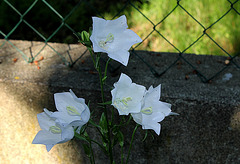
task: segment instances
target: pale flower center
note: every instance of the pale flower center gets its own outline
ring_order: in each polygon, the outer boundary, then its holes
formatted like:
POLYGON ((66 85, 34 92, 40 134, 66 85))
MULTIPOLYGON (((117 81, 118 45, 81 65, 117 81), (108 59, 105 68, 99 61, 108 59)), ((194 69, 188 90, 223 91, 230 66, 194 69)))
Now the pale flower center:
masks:
POLYGON ((122 99, 118 98, 114 101, 114 105, 115 105, 117 109, 124 110, 126 110, 128 106, 128 102, 133 100, 132 99, 131 97, 126 97, 122 99))
POLYGON ((105 42, 104 40, 100 40, 98 43, 98 45, 102 48, 106 50, 108 49, 107 43, 112 43, 114 39, 114 35, 111 33, 110 32, 107 36, 105 42))
POLYGON ((61 128, 60 128, 56 126, 51 126, 50 128, 49 126, 49 131, 53 133, 54 134, 60 134, 62 132, 61 128))
POLYGON ((149 108, 145 108, 141 110, 141 112, 147 115, 151 115, 153 113, 152 108, 153 107, 147 107, 149 108))
MULTIPOLYGON (((81 114, 76 110, 77 109, 72 106, 67 106, 66 108, 69 115, 74 116, 81 116, 81 114)), ((80 117, 80 119, 81 119, 81 118, 80 117)))

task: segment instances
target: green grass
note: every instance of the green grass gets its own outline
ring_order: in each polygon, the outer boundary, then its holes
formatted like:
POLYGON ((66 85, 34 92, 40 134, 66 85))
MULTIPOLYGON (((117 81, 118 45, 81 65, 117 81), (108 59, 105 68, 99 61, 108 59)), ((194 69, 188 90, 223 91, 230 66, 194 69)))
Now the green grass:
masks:
MULTIPOLYGON (((154 51, 169 52, 176 52, 183 51, 187 53, 218 55, 225 55, 227 54, 210 39, 205 35, 200 39, 191 47, 187 49, 193 43, 203 34, 204 28, 210 27, 206 32, 209 36, 231 55, 240 55, 240 16, 232 9, 227 15, 220 19, 230 8, 231 4, 226 0, 181 0, 180 4, 184 9, 179 6, 162 22, 155 28, 171 43, 177 48, 175 48, 164 39, 157 32, 153 32, 137 49, 154 51), (186 13, 186 11, 192 15, 196 20, 202 24, 202 26, 197 23, 193 18, 186 13), (210 26, 218 20, 220 20, 217 23, 212 26, 210 26)), ((140 11, 156 25, 175 8, 177 4, 177 0, 148 0, 139 7, 139 3, 134 3, 134 5, 138 6, 140 11)), ((143 39, 153 30, 153 25, 142 15, 134 8, 129 6, 122 13, 127 15, 129 27, 134 31, 143 39)), ((116 8, 122 8, 116 5, 112 9, 113 12, 104 14, 105 17, 109 19, 116 13, 116 8)), ((233 5, 235 9, 240 13, 240 1, 233 5)))
MULTIPOLYGON (((130 5, 124 6, 129 0, 114 0, 110 1, 104 0, 99 1, 93 0, 82 1, 78 7, 66 21, 69 26, 76 31, 88 30, 92 23, 91 16, 103 16, 107 19, 112 19, 114 15, 123 14, 127 15, 129 27, 139 35, 143 39, 147 39, 136 49, 140 50, 144 50, 164 52, 179 52, 216 55, 225 55, 227 54, 205 35, 200 39, 191 47, 186 49, 202 35, 205 28, 211 27, 206 31, 209 36, 231 55, 240 55, 240 14, 240 0, 235 3, 233 7, 239 12, 232 10, 224 17, 220 20, 219 19, 231 8, 231 4, 226 0, 180 0, 180 6, 177 6, 177 0, 131 0, 131 1, 137 9, 130 5), (156 31, 149 35, 153 29, 153 24, 157 25, 155 28, 162 36, 159 35, 156 31), (186 13, 186 11, 204 26, 204 28, 199 25, 193 18, 186 13), (176 8, 163 22, 162 20, 176 7, 176 8), (148 20, 139 12, 141 12, 150 20, 148 20), (163 36, 172 44, 170 44, 162 37, 163 36), (218 20, 217 24, 211 25, 218 20)), ((47 38, 52 35, 62 22, 60 18, 49 8, 42 1, 38 1, 33 8, 24 18, 31 25, 40 33, 47 38)), ((0 12, 1 16, 0 23, 1 31, 7 35, 15 26, 19 22, 20 16, 10 7, 4 1, 0 1, 0 12)), ((7 39, 35 40, 44 41, 35 32, 22 22, 7 39)), ((72 10, 79 0, 70 0, 52 1, 48 0, 49 4, 64 17, 72 10)), ((62 27, 50 41, 53 42, 76 43, 77 39, 67 27, 62 27)), ((7 0, 23 14, 33 2, 33 0, 29 0, 25 2, 25 0, 7 0)), ((229 0, 234 3, 237 0, 229 0)), ((0 37, 3 38, 2 34, 0 37)))

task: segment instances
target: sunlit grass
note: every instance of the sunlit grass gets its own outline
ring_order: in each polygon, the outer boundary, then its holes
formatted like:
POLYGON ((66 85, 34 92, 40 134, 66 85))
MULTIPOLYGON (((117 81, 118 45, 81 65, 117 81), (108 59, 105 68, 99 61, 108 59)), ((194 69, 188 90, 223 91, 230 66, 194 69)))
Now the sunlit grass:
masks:
MULTIPOLYGON (((133 30, 143 39, 147 39, 136 49, 145 50, 167 52, 182 52, 199 54, 220 55, 227 55, 219 46, 223 48, 228 53, 231 55, 236 55, 240 54, 240 14, 240 0, 232 6, 238 11, 230 10, 229 13, 221 19, 220 18, 231 8, 231 4, 226 0, 183 0, 179 2, 180 6, 177 6, 177 0, 149 0, 140 5, 139 3, 133 3, 139 10, 134 9, 130 4, 122 13, 127 15, 128 20, 128 24, 132 30, 133 30), (205 35, 201 38, 197 40, 203 33, 205 27, 206 32, 211 38, 205 35), (153 30, 153 24, 157 25, 155 28, 159 33, 155 31, 148 37, 147 37, 153 30), (163 22, 162 20, 176 7, 176 8, 163 22), (140 11, 150 20, 148 20, 139 12, 140 11), (217 45, 210 39, 212 38, 218 45, 217 45), (168 41, 168 42, 162 37, 163 35, 168 41), (189 15, 190 13, 194 18, 189 15), (189 47, 192 44, 194 46, 189 47)), ((121 8, 121 5, 117 5, 113 7, 113 12, 105 14, 104 16, 109 19, 117 12, 116 8, 121 8)))

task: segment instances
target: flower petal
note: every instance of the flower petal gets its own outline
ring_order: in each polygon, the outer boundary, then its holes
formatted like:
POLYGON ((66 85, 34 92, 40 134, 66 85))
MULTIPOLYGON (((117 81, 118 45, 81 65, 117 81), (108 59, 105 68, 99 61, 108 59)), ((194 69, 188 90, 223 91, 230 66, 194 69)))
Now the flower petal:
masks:
POLYGON ((171 107, 170 109, 169 105, 166 105, 169 103, 165 103, 160 101, 158 103, 158 111, 162 112, 165 116, 168 116, 171 112, 171 107))
POLYGON ((50 125, 51 126, 55 126, 55 122, 44 112, 37 114, 37 118, 40 126, 41 128, 41 129, 45 130, 49 130, 50 125))
POLYGON ((92 36, 95 34, 101 34, 102 31, 105 30, 107 22, 107 20, 100 18, 96 17, 92 17, 93 25, 92 36))
POLYGON ((61 138, 62 136, 61 140, 62 139, 61 143, 66 142, 70 140, 74 137, 74 130, 72 126, 69 126, 65 128, 62 130, 62 135, 61 138))
POLYGON ((129 29, 126 29, 126 30, 119 32, 115 34, 114 35, 115 39, 116 38, 109 49, 107 50, 110 52, 118 51, 122 49, 126 51, 128 51, 134 44, 142 42, 142 39, 133 31, 129 29))
POLYGON ((44 112, 50 117, 51 116, 53 112, 50 111, 46 108, 44 108, 44 112))
POLYGON ((159 101, 160 97, 161 89, 161 84, 159 85, 158 86, 154 88, 151 86, 149 88, 145 96, 146 101, 150 101, 154 100, 155 101, 159 101))
POLYGON ((93 17, 93 29, 92 34, 90 37, 91 42, 92 40, 93 47, 93 51, 96 52, 102 52, 107 53, 109 57, 121 63, 126 66, 128 64, 129 56, 130 55, 128 51, 134 43, 135 44, 141 42, 142 40, 138 35, 128 28, 126 17, 125 15, 122 16, 114 20, 105 20, 101 18, 93 17))
POLYGON ((109 29, 113 29, 117 31, 123 29, 123 30, 128 28, 126 16, 124 15, 123 15, 118 18, 114 20, 107 20, 107 26, 109 29))
POLYGON ((50 145, 46 145, 46 148, 48 152, 51 150, 54 145, 55 144, 48 144, 50 145))
POLYGON ((131 113, 132 116, 135 122, 141 125, 142 125, 142 114, 140 113, 131 113))
POLYGON ((67 112, 67 108, 68 106, 72 106, 76 109, 79 114, 81 114, 85 109, 84 105, 81 102, 82 100, 77 99, 77 101, 75 97, 72 96, 73 91, 72 93, 68 92, 65 92, 61 93, 56 93, 54 94, 55 104, 58 111, 63 112, 67 112))
POLYGON ((70 88, 70 91, 69 89, 70 93, 75 101, 79 102, 80 103, 85 104, 85 99, 81 98, 78 98, 70 88))
POLYGON ((119 62, 125 66, 127 66, 130 54, 128 51, 121 49, 120 50, 112 52, 108 52, 108 56, 113 59, 119 62))
POLYGON ((132 84, 132 81, 130 77, 123 73, 121 73, 120 77, 117 83, 114 84, 114 87, 116 87, 116 85, 121 85, 128 86, 132 84))
POLYGON ((39 131, 35 137, 32 142, 34 144, 43 144, 45 145, 54 144, 54 145, 61 141, 61 134, 54 134, 49 131, 44 130, 40 130, 42 131, 39 131))
POLYGON ((114 88, 115 87, 111 92, 112 96, 112 104, 118 111, 120 115, 127 115, 130 113, 139 113, 141 109, 141 103, 146 89, 144 86, 133 83, 132 84, 132 80, 127 76, 128 75, 122 74, 121 75, 118 82, 114 84, 114 88))
POLYGON ((56 123, 57 123, 62 126, 65 127, 66 127, 71 123, 74 121, 81 121, 81 117, 79 116, 73 116, 69 115, 65 112, 54 112, 51 116, 51 117, 56 118, 56 123))
POLYGON ((143 126, 143 129, 152 129, 158 134, 156 135, 160 135, 161 125, 158 123, 151 123, 153 124, 143 126))

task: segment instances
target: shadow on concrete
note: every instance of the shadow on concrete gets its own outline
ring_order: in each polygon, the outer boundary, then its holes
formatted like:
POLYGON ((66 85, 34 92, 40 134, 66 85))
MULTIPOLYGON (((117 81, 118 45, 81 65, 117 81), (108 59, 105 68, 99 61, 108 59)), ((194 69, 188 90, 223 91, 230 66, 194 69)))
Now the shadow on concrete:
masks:
MULTIPOLYGON (((121 72, 125 73, 130 76, 135 83, 148 87, 152 85, 156 86, 162 84, 161 100, 172 104, 172 110, 180 114, 179 116, 170 116, 161 122, 162 128, 160 136, 157 136, 153 131, 154 141, 152 138, 149 130, 149 135, 145 142, 141 142, 145 134, 144 130, 139 129, 136 134, 136 138, 130 159, 130 163, 238 163, 240 158, 239 153, 240 141, 239 114, 240 106, 239 102, 240 89, 238 83, 239 73, 231 67, 233 76, 232 80, 228 82, 222 82, 220 77, 211 84, 205 84, 200 82, 199 78, 193 75, 186 81, 184 73, 189 72, 189 66, 182 64, 180 71, 177 65, 160 78, 156 78, 151 73, 147 66, 141 63, 135 56, 131 56, 128 67, 121 67, 115 72, 109 72, 107 81, 106 90, 107 99, 110 100, 110 91, 113 83, 117 81, 121 72)), ((36 116, 45 107, 52 111, 56 110, 54 105, 53 94, 59 92, 65 92, 71 89, 75 92, 78 97, 86 98, 86 102, 90 101, 90 110, 95 112, 97 121, 101 109, 97 105, 101 100, 98 80, 98 76, 94 70, 88 52, 71 68, 65 66, 62 62, 61 58, 57 58, 53 51, 46 48, 39 57, 43 56, 45 59, 39 62, 40 69, 37 69, 36 65, 27 65, 24 60, 20 59, 14 63, 12 59, 19 55, 15 53, 10 53, 10 46, 1 52, 0 76, 0 82, 1 94, 0 98, 1 118, 0 136, 2 149, 1 156, 6 162, 39 163, 43 163, 47 162, 54 163, 87 163, 88 159, 83 153, 81 146, 81 142, 75 141, 57 145, 48 153, 43 145, 32 145, 31 143, 36 133, 40 130, 36 116)), ((85 51, 84 47, 77 45, 70 45, 70 47, 65 45, 54 43, 55 49, 59 48, 59 52, 66 56, 70 53, 73 58, 77 58, 85 51)), ((138 52, 148 58, 149 62, 170 60, 177 57, 172 54, 151 55, 147 52, 138 52)), ((123 131, 126 136, 126 148, 128 148, 130 139, 130 134, 136 123, 133 122, 128 126, 123 131)), ((96 159, 97 163, 106 163, 107 159, 95 145, 96 159)), ((94 129, 89 129, 89 134, 98 139, 94 129)), ((201 59, 201 56, 196 56, 192 55, 193 60, 201 59)), ((114 155, 119 156, 119 148, 114 155)), ((113 62, 113 68, 117 65, 113 62)), ((103 60, 101 64, 105 65, 103 60)), ((205 65, 209 67, 212 65, 205 65)))

